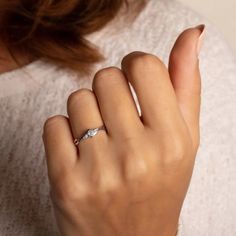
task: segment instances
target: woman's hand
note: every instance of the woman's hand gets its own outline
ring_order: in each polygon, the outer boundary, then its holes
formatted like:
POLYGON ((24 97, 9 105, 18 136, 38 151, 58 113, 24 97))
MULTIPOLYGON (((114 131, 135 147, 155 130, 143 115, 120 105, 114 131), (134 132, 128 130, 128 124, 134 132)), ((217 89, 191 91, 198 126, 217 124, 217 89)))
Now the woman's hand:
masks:
POLYGON ((177 40, 170 56, 169 71, 165 66, 156 56, 140 52, 133 52, 124 57, 122 61, 122 70, 114 67, 106 68, 97 72, 93 81, 93 91, 86 89, 81 89, 71 94, 67 104, 69 118, 59 115, 48 119, 45 123, 43 136, 47 158, 48 172, 51 188, 51 195, 59 228, 62 235, 75 236, 172 236, 176 234, 180 212, 189 184, 199 143, 200 80, 198 61, 198 53, 202 37, 203 26, 184 31, 177 40), (77 148, 73 142, 75 138, 80 137, 87 129, 101 126, 103 123, 108 131, 99 131, 97 135, 81 142, 77 148), (138 98, 141 110, 140 117, 127 82, 132 84, 138 98))

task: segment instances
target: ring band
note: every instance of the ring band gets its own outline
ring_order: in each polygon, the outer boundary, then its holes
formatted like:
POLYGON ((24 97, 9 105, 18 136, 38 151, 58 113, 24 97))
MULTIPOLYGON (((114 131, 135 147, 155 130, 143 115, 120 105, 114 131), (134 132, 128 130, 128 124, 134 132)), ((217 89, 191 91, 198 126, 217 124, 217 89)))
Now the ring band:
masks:
POLYGON ((83 134, 81 138, 77 139, 79 138, 74 139, 74 144, 77 146, 80 142, 89 138, 91 138, 97 134, 98 132, 98 131, 102 130, 106 131, 106 128, 103 124, 102 126, 95 128, 89 129, 83 134))

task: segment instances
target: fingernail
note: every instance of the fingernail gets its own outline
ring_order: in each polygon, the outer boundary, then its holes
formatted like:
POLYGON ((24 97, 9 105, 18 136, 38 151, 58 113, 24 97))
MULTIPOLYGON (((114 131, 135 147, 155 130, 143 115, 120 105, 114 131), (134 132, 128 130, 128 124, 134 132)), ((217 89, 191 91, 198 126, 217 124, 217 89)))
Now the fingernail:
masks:
POLYGON ((204 40, 205 32, 205 28, 206 28, 204 24, 202 24, 195 27, 195 28, 199 30, 201 33, 198 40, 197 47, 197 55, 199 56, 202 46, 204 40))

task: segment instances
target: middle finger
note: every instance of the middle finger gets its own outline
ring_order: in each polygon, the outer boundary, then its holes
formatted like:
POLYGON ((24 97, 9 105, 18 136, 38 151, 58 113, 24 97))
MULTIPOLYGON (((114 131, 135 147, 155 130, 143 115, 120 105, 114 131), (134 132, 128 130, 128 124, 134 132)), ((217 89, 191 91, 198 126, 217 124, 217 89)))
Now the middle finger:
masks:
POLYGON ((143 127, 142 123, 140 119, 138 111, 134 100, 127 80, 120 69, 115 67, 111 67, 100 70, 96 73, 94 77, 93 85, 93 89, 98 101, 101 113, 108 132, 111 136, 123 139, 124 137, 127 138, 135 137, 136 132, 138 132, 139 128, 143 127))

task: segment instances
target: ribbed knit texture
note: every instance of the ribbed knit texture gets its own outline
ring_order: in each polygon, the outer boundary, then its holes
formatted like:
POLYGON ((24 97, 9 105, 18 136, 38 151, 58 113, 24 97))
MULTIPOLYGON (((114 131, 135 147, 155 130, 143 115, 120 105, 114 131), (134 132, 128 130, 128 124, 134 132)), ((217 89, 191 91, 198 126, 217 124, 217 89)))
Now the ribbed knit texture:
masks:
POLYGON ((102 63, 97 63, 91 76, 82 77, 77 73, 64 69, 58 69, 54 64, 47 64, 39 60, 22 68, 0 75, 0 236, 51 236, 58 235, 49 195, 49 188, 43 143, 41 138, 43 125, 48 117, 58 114, 66 115, 66 102, 69 95, 74 91, 81 88, 91 88, 94 73, 103 67, 114 66, 120 67, 121 59, 127 54, 133 51, 143 51, 157 55, 167 64, 170 51, 179 33, 186 28, 202 23, 206 23, 206 36, 200 56, 200 63, 202 74, 201 140, 191 184, 183 208, 180 221, 180 236, 231 236, 236 235, 236 153, 235 149, 236 137, 236 61, 225 41, 215 28, 204 18, 175 1, 171 0, 150 0, 147 6, 132 25, 127 25, 117 28, 115 22, 108 25, 103 29, 88 36, 90 40, 98 46, 108 59, 102 63))

